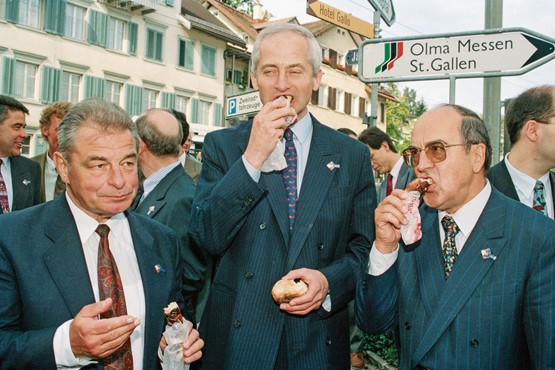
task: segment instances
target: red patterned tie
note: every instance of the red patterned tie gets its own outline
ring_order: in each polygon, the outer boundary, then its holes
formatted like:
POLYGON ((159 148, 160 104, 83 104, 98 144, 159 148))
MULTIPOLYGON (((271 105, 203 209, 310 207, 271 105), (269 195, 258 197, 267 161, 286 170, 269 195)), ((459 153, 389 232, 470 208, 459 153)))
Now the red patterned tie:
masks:
MULTIPOLYGON (((124 292, 117 265, 110 250, 108 236, 110 229, 106 224, 99 224, 95 232, 100 236, 100 240, 98 252, 98 273, 99 295, 100 301, 112 297, 112 307, 106 312, 102 314, 102 318, 108 318, 120 316, 127 314, 124 292)), ((104 368, 108 370, 133 370, 133 361, 129 337, 122 347, 109 356, 103 359, 104 368)))
POLYGON ((288 214, 290 227, 289 226, 290 231, 292 230, 295 218, 296 212, 297 190, 297 154, 293 139, 293 133, 290 129, 286 129, 284 133, 285 139, 285 150, 284 155, 288 166, 282 171, 283 179, 287 197, 288 209, 289 210, 288 214))
POLYGON ((5 184, 1 170, 1 167, 3 163, 3 159, 0 159, 0 205, 2 209, 2 213, 6 214, 10 212, 9 202, 6 184, 5 184))
POLYGON ((393 187, 392 180, 393 176, 390 174, 388 174, 386 186, 386 196, 389 196, 391 194, 393 187))

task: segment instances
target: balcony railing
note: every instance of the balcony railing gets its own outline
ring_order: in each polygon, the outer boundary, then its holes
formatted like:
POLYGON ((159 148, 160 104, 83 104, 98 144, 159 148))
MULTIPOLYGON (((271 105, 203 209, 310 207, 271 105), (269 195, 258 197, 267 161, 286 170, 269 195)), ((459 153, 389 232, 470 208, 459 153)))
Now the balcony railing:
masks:
POLYGON ((125 9, 134 12, 139 12, 142 14, 146 14, 151 13, 156 11, 160 0, 103 0, 104 2, 121 9, 125 9))

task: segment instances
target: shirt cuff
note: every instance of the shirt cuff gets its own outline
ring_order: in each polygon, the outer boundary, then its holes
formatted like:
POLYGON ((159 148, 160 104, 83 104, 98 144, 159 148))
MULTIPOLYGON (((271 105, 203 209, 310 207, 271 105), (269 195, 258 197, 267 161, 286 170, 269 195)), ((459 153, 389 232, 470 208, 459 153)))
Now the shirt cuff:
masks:
POLYGON ((368 269, 368 274, 374 276, 378 276, 384 273, 396 262, 398 254, 399 248, 392 252, 388 254, 384 254, 377 250, 374 243, 371 248, 369 256, 368 269))
POLYGON ((245 158, 244 155, 241 157, 244 165, 247 171, 253 180, 258 183, 259 180, 261 175, 261 171, 256 170, 245 158))
POLYGON ((73 320, 68 320, 57 328, 53 340, 53 346, 56 364, 58 368, 71 367, 80 367, 85 366, 94 362, 91 358, 85 357, 81 357, 79 358, 75 357, 71 349, 69 330, 70 332, 70 326, 73 320))

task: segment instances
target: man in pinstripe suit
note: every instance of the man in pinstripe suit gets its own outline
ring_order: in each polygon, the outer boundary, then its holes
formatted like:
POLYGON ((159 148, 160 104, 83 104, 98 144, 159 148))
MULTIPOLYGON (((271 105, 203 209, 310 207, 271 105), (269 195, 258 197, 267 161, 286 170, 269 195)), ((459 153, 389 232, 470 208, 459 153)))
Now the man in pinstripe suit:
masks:
POLYGON ((419 178, 430 178, 433 182, 424 195, 425 206, 420 209, 422 220, 422 239, 409 246, 400 241, 400 226, 407 221, 404 216, 406 192, 397 189, 376 208, 376 241, 370 255, 369 267, 357 289, 357 322, 363 330, 373 333, 384 332, 398 322, 401 341, 400 369, 555 369, 555 285, 555 222, 530 208, 505 196, 491 186, 485 176, 491 161, 491 148, 484 122, 473 112, 460 106, 446 105, 434 109, 422 116, 415 126, 411 146, 402 153, 419 178))

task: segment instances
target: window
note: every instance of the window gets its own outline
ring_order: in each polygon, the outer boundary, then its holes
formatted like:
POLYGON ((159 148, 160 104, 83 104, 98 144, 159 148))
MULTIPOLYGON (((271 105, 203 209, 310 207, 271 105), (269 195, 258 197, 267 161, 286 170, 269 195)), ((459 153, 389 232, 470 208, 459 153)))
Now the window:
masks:
POLYGON ((207 75, 211 76, 215 76, 215 67, 216 59, 215 55, 216 53, 216 49, 202 44, 201 57, 201 73, 207 75))
POLYGON ((194 67, 194 42, 189 40, 179 39, 178 60, 178 66, 192 71, 194 67))
POLYGON ((353 95, 352 97, 351 95, 351 110, 350 114, 353 116, 358 117, 359 115, 359 106, 357 105, 358 99, 358 97, 353 95))
POLYGON ((119 50, 123 51, 123 42, 125 34, 125 30, 126 22, 122 21, 122 20, 111 17, 108 18, 107 41, 107 47, 111 49, 119 50))
POLYGON ((15 67, 15 73, 14 96, 16 98, 26 98, 33 99, 35 98, 36 84, 36 78, 37 74, 38 66, 33 64, 17 61, 16 60, 15 67))
POLYGON ((144 89, 143 98, 143 106, 145 110, 147 109, 154 108, 156 107, 158 95, 158 91, 153 90, 149 89, 144 89))
POLYGON ((60 100, 67 101, 74 103, 77 103, 79 100, 79 90, 81 79, 81 75, 74 73, 63 71, 62 74, 61 80, 60 100))
POLYGON ((147 33, 146 54, 146 58, 158 61, 162 61, 163 37, 163 33, 159 31, 155 30, 151 28, 147 28, 147 33))
POLYGON ((65 19, 64 36, 80 40, 84 40, 84 28, 85 26, 84 21, 86 9, 72 4, 68 3, 66 7, 65 19))
POLYGON ((109 101, 118 105, 120 104, 121 93, 123 86, 123 84, 118 82, 110 81, 107 80, 105 83, 105 96, 104 94, 105 99, 109 101))
POLYGON ((18 23, 32 27, 39 28, 40 13, 40 0, 20 0, 19 3, 18 19, 18 23))
POLYGON ((176 97, 175 110, 185 113, 187 116, 187 110, 189 102, 189 98, 184 96, 178 95, 176 97))
POLYGON ((243 76, 243 72, 240 70, 234 70, 234 83, 237 84, 241 85, 242 83, 243 76))
POLYGON ((366 106, 366 99, 362 97, 359 97, 359 111, 358 111, 360 119, 361 118, 363 118, 365 112, 367 111, 366 106))
POLYGON ((344 91, 339 90, 335 90, 337 91, 336 104, 336 105, 335 109, 339 112, 344 112, 345 106, 345 95, 344 91))
POLYGON ((198 109, 198 123, 208 125, 210 121, 210 113, 211 103, 207 101, 199 100, 198 109))

